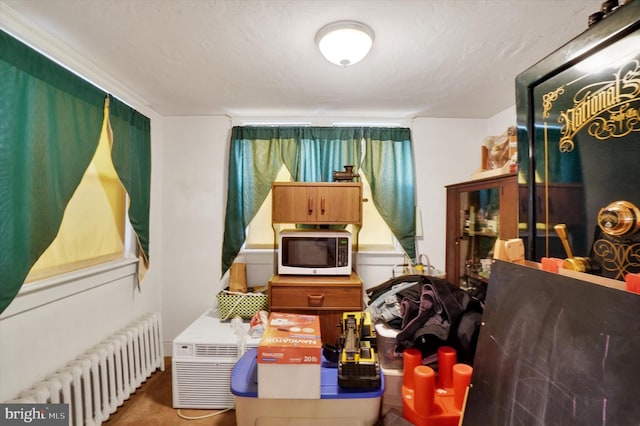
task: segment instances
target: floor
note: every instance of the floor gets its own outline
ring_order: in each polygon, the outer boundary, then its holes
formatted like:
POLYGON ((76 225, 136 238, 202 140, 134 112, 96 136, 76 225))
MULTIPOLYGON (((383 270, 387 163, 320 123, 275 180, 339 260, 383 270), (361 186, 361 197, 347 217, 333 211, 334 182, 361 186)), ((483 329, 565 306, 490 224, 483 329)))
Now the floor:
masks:
POLYGON ((165 370, 155 372, 116 412, 102 425, 111 426, 168 426, 191 425, 196 426, 200 425, 219 426, 236 426, 235 411, 209 410, 182 409, 178 410, 172 407, 172 391, 171 358, 165 356, 165 370), (191 420, 180 418, 179 413, 188 417, 208 416, 206 418, 191 420))
MULTIPOLYGON (((156 372, 144 382, 142 386, 113 414, 109 418, 103 425, 108 426, 174 426, 190 425, 197 426, 201 425, 216 426, 236 426, 235 411, 183 409, 173 409, 172 404, 172 388, 171 357, 165 357, 165 370, 156 372), (193 418, 189 419, 182 418, 180 415, 193 418)), ((401 412, 389 412, 385 417, 377 422, 375 426, 409 426, 412 424, 401 418, 401 412)))

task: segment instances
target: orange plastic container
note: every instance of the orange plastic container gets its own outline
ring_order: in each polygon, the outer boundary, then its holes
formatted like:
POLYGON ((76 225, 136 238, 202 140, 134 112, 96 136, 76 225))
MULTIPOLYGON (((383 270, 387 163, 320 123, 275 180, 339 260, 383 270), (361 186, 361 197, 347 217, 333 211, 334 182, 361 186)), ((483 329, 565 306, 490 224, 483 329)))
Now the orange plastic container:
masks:
POLYGON ((457 363, 457 355, 454 349, 450 347, 444 346, 438 349, 438 375, 432 368, 422 365, 422 354, 418 350, 411 348, 404 351, 404 371, 402 391, 403 403, 403 417, 417 426, 458 426, 467 389, 470 383, 473 368, 469 365, 457 363))
POLYGON ((636 293, 640 293, 640 273, 638 274, 634 274, 630 273, 625 276, 626 286, 627 291, 633 292, 636 293))

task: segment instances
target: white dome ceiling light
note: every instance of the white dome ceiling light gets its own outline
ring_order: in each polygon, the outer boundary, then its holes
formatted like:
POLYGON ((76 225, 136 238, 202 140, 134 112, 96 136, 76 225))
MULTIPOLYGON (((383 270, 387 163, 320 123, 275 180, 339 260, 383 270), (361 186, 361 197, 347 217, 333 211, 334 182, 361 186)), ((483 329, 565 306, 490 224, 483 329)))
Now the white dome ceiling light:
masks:
POLYGON ((334 64, 346 67, 354 64, 362 60, 368 53, 372 46, 374 38, 374 32, 370 27, 360 22, 355 21, 345 20, 331 23, 321 28, 317 33, 315 39, 319 49, 325 58, 334 64))

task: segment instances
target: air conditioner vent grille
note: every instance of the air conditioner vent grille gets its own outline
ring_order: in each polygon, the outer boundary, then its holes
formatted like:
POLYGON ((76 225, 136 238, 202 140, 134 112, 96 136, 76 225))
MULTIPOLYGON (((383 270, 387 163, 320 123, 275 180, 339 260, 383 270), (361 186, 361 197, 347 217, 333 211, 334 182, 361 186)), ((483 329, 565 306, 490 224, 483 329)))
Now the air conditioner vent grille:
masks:
POLYGON ((233 358, 237 359, 239 351, 237 345, 204 344, 195 344, 195 356, 199 358, 233 358))
POLYGON ((226 408, 234 406, 234 398, 230 391, 230 379, 231 373, 235 364, 232 362, 221 362, 217 363, 211 362, 202 363, 186 362, 175 362, 175 372, 176 376, 174 394, 176 397, 177 406, 181 407, 200 408, 226 408))

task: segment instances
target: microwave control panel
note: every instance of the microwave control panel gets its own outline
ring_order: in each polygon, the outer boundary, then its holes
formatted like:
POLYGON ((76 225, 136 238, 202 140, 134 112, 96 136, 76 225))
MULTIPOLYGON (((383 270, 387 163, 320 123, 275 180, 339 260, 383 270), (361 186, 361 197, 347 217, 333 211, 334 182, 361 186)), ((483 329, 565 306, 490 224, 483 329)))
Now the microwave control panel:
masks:
POLYGON ((342 266, 349 266, 349 239, 347 238, 339 237, 337 240, 337 266, 341 267, 342 266))

